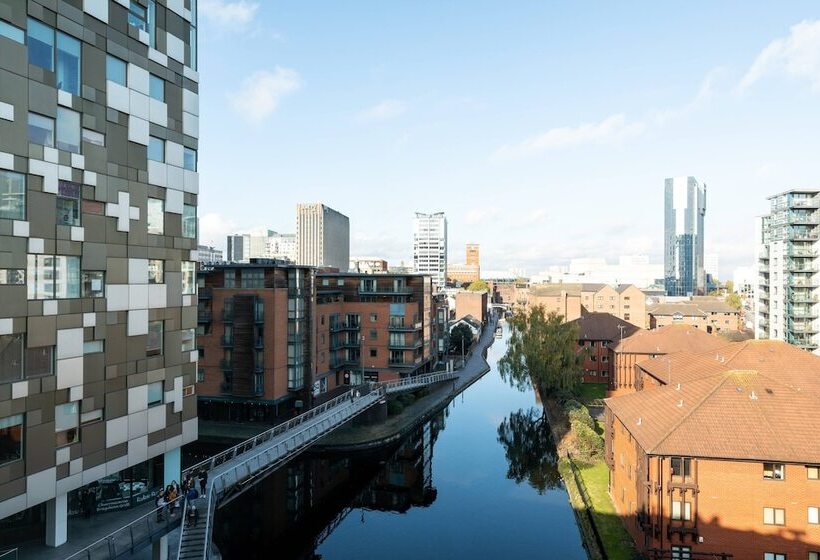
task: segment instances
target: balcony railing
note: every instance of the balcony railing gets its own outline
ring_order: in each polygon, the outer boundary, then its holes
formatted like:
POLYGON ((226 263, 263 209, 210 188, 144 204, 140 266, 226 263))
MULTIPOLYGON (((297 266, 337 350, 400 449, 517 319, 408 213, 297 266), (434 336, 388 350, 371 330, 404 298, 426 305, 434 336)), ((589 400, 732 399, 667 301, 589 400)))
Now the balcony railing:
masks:
POLYGON ((388 349, 405 350, 411 350, 416 349, 422 347, 423 343, 423 339, 418 339, 414 341, 410 341, 398 342, 388 341, 388 349))
POLYGON ((797 212, 790 212, 788 218, 789 222, 793 224, 816 224, 820 223, 820 218, 815 213, 797 212))
POLYGON ((360 367, 360 361, 358 360, 344 358, 342 359, 337 359, 331 360, 330 365, 331 368, 352 367, 360 367))
POLYGON ((789 198, 789 208, 820 208, 820 200, 816 195, 811 197, 799 198, 789 198))
POLYGON ((410 295, 415 291, 410 287, 394 287, 380 286, 370 287, 360 286, 359 291, 359 295, 383 295, 387 296, 394 295, 410 295))
POLYGON ((360 322, 338 322, 330 324, 330 332, 339 332, 346 331, 359 330, 360 322))
POLYGON ((221 335, 220 340, 221 346, 226 347, 231 347, 234 345, 233 338, 232 336, 221 335))
POLYGON ((197 316, 198 322, 199 323, 210 323, 212 320, 212 313, 209 311, 199 311, 197 316))

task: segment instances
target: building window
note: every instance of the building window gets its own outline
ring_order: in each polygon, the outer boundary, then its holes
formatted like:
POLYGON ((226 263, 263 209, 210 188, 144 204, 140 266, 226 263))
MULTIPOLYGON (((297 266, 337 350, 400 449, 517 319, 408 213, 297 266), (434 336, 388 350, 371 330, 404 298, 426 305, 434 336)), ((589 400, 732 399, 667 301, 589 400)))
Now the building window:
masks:
POLYGON ((23 352, 24 346, 22 334, 13 334, 11 335, 0 335, 0 383, 6 383, 20 380, 23 375, 23 352))
POLYGON ((26 220, 26 182, 25 175, 4 170, 0 170, 0 218, 19 220, 26 220))
POLYGON ((87 128, 83 128, 81 132, 82 141, 98 146, 103 147, 105 146, 105 136, 104 134, 87 128))
POLYGON ((15 461, 22 459, 23 441, 23 414, 0 418, 0 465, 15 461))
POLYGON ((807 469, 807 478, 810 480, 820 480, 820 466, 812 465, 806 467, 807 469))
POLYGON ((812 506, 808 508, 808 524, 820 524, 820 507, 812 506))
POLYGON ((688 521, 691 520, 691 502, 676 501, 672 501, 672 520, 684 520, 688 521))
POLYGON ((371 313, 370 316, 370 322, 376 322, 378 319, 378 315, 374 313, 371 313))
MULTIPOLYGON (((765 553, 764 554, 764 560, 787 560, 787 555, 782 553, 777 553, 767 552, 765 553)), ((810 560, 811 560, 811 556, 810 555, 810 560)))
POLYGON ((808 554, 808 560, 820 560, 820 552, 812 551, 811 550, 808 554))
POLYGON ((784 480, 784 464, 778 463, 763 463, 763 478, 773 480, 784 480))
POLYGON ((80 297, 80 257, 67 256, 35 255, 29 254, 28 258, 27 277, 28 299, 32 300, 43 299, 64 299, 80 297))
POLYGON ((264 287, 264 269, 242 268, 240 272, 241 287, 248 289, 256 289, 264 287))
POLYGON ((56 444, 59 447, 75 443, 79 440, 79 401, 77 401, 55 406, 55 422, 56 444))
POLYGON ((149 142, 147 150, 147 159, 158 162, 164 163, 165 159, 165 140, 156 137, 149 136, 149 142))
POLYGON ((102 421, 103 417, 103 409, 97 409, 85 413, 81 413, 80 418, 80 422, 81 426, 85 426, 96 423, 102 421))
POLYGON ((671 560, 691 560, 691 547, 674 545, 671 548, 671 560))
POLYGON ((148 329, 148 333, 146 343, 146 352, 147 356, 153 356, 162 355, 163 351, 163 341, 164 327, 162 321, 149 322, 148 329))
POLYGON ((767 525, 785 525, 785 509, 777 508, 765 507, 764 510, 763 522, 767 525))
POLYGON ((156 100, 165 103, 165 80, 153 74, 149 74, 149 93, 150 97, 156 100))
POLYGON ((149 408, 154 406, 161 405, 164 399, 163 384, 162 380, 157 382, 149 383, 147 386, 147 403, 149 408))
POLYGON ((82 291, 82 297, 87 298, 95 298, 104 297, 104 271, 83 271, 81 275, 82 291))
POLYGON ((28 138, 30 143, 42 145, 46 147, 54 147, 54 138, 55 122, 52 118, 34 113, 28 113, 28 138))
POLYGON ((370 357, 373 358, 377 357, 377 349, 375 348, 370 348, 370 357))
POLYGON ((82 185, 67 181, 59 181, 58 186, 58 195, 56 201, 56 219, 58 225, 75 226, 80 226, 82 185))
POLYGON ((197 235, 197 227, 196 208, 194 205, 183 205, 182 224, 182 236, 186 238, 195 239, 197 235))
POLYGON ((159 259, 148 259, 148 284, 160 284, 164 283, 164 261, 159 259))
POLYGON ((80 96, 81 54, 81 41, 58 31, 57 35, 56 84, 58 89, 80 96))
POLYGON ((181 331, 181 351, 184 352, 192 351, 196 348, 195 341, 195 329, 185 329, 181 331))
POLYGON ((147 233, 151 234, 160 235, 164 234, 164 199, 147 198, 147 233))
POLYGON ((26 378, 30 378, 50 375, 54 375, 54 346, 42 346, 44 347, 26 348, 24 354, 24 365, 26 378))
POLYGON ((370 340, 376 340, 378 336, 378 331, 374 329, 371 329, 369 332, 369 336, 370 340))
POLYGON ((7 22, 0 20, 0 35, 16 42, 20 44, 25 44, 25 31, 22 29, 12 25, 7 22))
POLYGON ((127 65, 125 61, 107 54, 106 64, 107 80, 111 81, 122 86, 127 86, 127 65))
POLYGON ((80 113, 63 107, 58 107, 57 111, 56 134, 56 148, 75 153, 80 153, 81 141, 81 124, 80 113))
POLYGON ((197 171, 197 151, 191 148, 185 147, 183 155, 184 157, 183 161, 183 165, 184 169, 192 171, 197 171))
POLYGON ((83 345, 83 353, 86 354, 100 353, 104 351, 104 340, 93 340, 91 341, 85 341, 83 345))
POLYGON ((672 457, 671 460, 672 475, 673 479, 687 479, 691 478, 691 458, 672 457))
POLYGON ((25 269, 0 269, 0 285, 25 285, 25 269))
POLYGON ((182 283, 182 295, 191 295, 196 294, 196 277, 195 273, 196 263, 192 261, 181 261, 182 283))
POLYGON ((37 20, 29 18, 27 30, 28 48, 28 58, 29 64, 35 65, 49 71, 54 71, 54 30, 50 27, 37 20))
POLYGON ((148 22, 148 9, 133 0, 131 0, 128 12, 128 24, 148 33, 149 29, 148 22))
POLYGON ((204 382, 205 380, 205 372, 203 368, 198 368, 197 373, 197 382, 204 382))

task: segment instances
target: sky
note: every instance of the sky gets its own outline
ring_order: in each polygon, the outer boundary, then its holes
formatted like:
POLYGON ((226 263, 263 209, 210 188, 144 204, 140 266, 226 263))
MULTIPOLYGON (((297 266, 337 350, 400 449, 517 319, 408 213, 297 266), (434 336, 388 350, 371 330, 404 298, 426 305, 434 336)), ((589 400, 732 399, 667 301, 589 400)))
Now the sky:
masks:
POLYGON ((464 243, 481 243, 482 269, 525 269, 528 275, 579 256, 614 259, 623 254, 649 254, 654 262, 662 263, 664 178, 691 174, 707 186, 706 253, 719 253, 721 276, 729 277, 734 267, 752 264, 755 238, 754 217, 768 212, 767 196, 792 188, 820 188, 820 5, 815 1, 766 2, 738 1, 647 2, 441 1, 341 1, 199 0, 200 142, 200 243, 224 247, 226 234, 263 228, 295 232, 295 207, 298 202, 322 202, 350 216, 352 255, 381 256, 393 264, 412 262, 412 219, 415 211, 447 213, 450 263, 464 262, 464 243))

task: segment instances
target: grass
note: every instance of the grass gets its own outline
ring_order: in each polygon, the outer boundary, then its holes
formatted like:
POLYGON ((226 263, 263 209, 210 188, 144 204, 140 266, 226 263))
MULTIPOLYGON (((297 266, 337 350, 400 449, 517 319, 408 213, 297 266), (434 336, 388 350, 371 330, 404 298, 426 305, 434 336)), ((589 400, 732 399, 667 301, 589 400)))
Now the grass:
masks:
POLYGON ((608 468, 603 461, 590 466, 578 466, 583 481, 592 503, 594 521, 603 542, 607 557, 611 560, 631 560, 636 556, 632 541, 616 511, 608 493, 608 468))
POLYGON ((606 383, 583 383, 579 385, 578 394, 579 399, 585 404, 597 399, 603 399, 606 397, 607 385, 606 383))

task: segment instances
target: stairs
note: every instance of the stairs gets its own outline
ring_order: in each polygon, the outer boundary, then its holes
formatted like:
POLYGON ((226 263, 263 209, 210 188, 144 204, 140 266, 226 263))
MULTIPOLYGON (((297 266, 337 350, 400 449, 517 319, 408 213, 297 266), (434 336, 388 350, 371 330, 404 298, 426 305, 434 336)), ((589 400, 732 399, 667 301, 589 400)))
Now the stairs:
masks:
POLYGON ((202 560, 207 558, 208 528, 208 516, 211 493, 205 498, 199 498, 192 501, 199 513, 199 518, 196 526, 189 526, 186 521, 188 515, 190 502, 186 504, 183 513, 182 527, 180 538, 180 545, 178 551, 178 560, 202 560))

